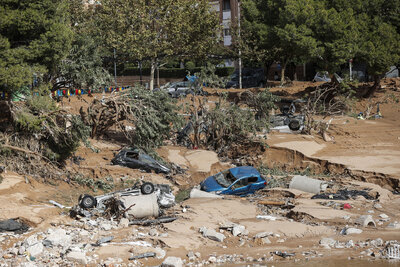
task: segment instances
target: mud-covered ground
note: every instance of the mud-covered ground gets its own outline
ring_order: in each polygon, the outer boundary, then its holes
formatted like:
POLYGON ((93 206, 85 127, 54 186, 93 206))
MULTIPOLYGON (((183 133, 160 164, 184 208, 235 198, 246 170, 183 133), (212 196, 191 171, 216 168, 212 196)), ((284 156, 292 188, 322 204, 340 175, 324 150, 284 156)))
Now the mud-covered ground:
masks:
MULTIPOLYGON (((48 200, 54 200, 68 207, 76 204, 80 193, 101 194, 83 186, 81 182, 54 181, 46 183, 10 172, 1 174, 4 180, 0 184, 0 219, 20 218, 32 227, 25 234, 1 233, 0 263, 6 265, 44 266, 95 265, 137 265, 151 266, 161 264, 167 257, 174 256, 180 258, 184 263, 199 266, 220 264, 225 266, 238 264, 286 266, 297 264, 308 266, 318 266, 322 263, 328 266, 348 265, 369 266, 371 260, 376 267, 388 265, 385 248, 392 240, 400 240, 400 195, 395 194, 400 177, 400 107, 398 103, 400 96, 400 79, 383 81, 383 89, 376 94, 375 100, 382 99, 380 107, 383 118, 371 120, 358 120, 351 115, 333 118, 328 134, 333 138, 328 143, 319 135, 306 135, 271 132, 267 135, 268 148, 259 158, 259 164, 269 168, 268 180, 281 186, 264 189, 255 194, 244 198, 229 196, 222 199, 187 199, 168 209, 167 213, 179 217, 175 222, 152 226, 128 226, 124 223, 92 218, 77 220, 69 218, 67 208, 61 209, 50 204, 48 200), (367 199, 361 196, 349 200, 311 199, 313 194, 286 188, 293 173, 301 173, 329 182, 328 192, 334 192, 340 189, 361 190, 367 192, 373 199, 367 199), (203 236, 199 231, 203 226, 225 236, 222 243, 203 236), (289 208, 259 204, 265 200, 283 201, 294 204, 289 208), (376 225, 363 226, 356 223, 361 215, 370 215, 376 225), (157 257, 137 260, 128 260, 131 256, 154 251, 157 257), (107 236, 114 236, 111 242, 95 247, 96 241, 107 236), (241 231, 236 237, 232 233, 235 226, 241 231), (352 233, 342 234, 349 228, 359 229, 352 233), (343 209, 343 204, 349 204, 351 209, 343 209), (257 217, 266 214, 273 217, 257 217), (384 96, 390 94, 390 101, 384 96)), ((210 175, 233 166, 230 162, 222 162, 214 152, 202 150, 190 150, 169 143, 159 149, 158 154, 167 162, 173 163, 185 169, 185 173, 169 176, 144 172, 110 164, 111 158, 124 144, 112 137, 105 137, 99 140, 91 140, 91 148, 83 146, 75 154, 84 160, 68 161, 66 168, 79 171, 90 177, 110 182, 116 188, 128 187, 138 179, 158 183, 169 184, 173 189, 175 195, 184 195, 188 190, 210 175)), ((312 83, 296 83, 294 87, 270 89, 281 95, 296 97, 312 83)), ((63 101, 63 107, 73 113, 78 113, 80 106, 87 106, 91 98, 84 96, 80 99, 72 98, 63 101)), ((354 114, 364 110, 369 100, 363 100, 356 103, 354 114)), ((211 104, 216 98, 215 90, 209 97, 211 104)), ((230 94, 236 95, 235 90, 230 90, 230 94)), ((400 263, 391 262, 395 267, 400 263)))

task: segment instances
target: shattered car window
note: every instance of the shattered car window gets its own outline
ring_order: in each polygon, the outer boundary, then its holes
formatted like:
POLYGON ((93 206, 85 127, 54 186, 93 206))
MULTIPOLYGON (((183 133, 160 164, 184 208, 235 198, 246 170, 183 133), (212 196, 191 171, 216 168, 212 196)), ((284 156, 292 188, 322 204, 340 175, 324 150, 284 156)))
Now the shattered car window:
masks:
POLYGON ((132 152, 127 152, 126 155, 126 157, 133 159, 136 159, 137 161, 138 157, 138 153, 132 152))
POLYGON ((224 174, 224 173, 220 172, 222 173, 219 173, 215 175, 215 179, 217 182, 219 184, 224 187, 229 187, 230 185, 230 183, 226 178, 224 174))

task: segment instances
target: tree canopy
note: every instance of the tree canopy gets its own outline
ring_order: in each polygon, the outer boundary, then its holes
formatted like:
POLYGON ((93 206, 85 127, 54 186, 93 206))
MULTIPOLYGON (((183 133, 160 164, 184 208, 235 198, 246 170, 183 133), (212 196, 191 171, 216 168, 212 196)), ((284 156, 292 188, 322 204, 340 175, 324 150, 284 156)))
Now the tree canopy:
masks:
POLYGON ((65 0, 3 0, 0 5, 0 85, 10 92, 17 90, 23 85, 32 84, 34 76, 42 79, 47 82, 53 79, 59 63, 65 57, 69 50, 72 40, 72 30, 69 28, 67 6, 65 0))

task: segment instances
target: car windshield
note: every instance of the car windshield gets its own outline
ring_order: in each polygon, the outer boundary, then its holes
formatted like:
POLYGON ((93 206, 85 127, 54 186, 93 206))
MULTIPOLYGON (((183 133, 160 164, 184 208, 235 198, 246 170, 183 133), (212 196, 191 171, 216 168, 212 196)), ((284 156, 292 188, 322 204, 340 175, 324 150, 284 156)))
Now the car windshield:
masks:
POLYGON ((217 174, 214 177, 216 182, 223 187, 227 188, 228 187, 229 187, 231 183, 226 179, 225 174, 227 173, 222 172, 217 174))

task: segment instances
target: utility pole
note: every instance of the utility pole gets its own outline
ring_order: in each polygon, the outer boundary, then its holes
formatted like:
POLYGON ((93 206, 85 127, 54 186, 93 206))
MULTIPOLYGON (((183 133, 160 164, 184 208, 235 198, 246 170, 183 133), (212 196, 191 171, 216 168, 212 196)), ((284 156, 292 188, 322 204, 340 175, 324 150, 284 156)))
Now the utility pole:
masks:
POLYGON ((240 43, 241 27, 240 22, 241 18, 240 13, 240 0, 238 0, 238 36, 239 52, 238 50, 239 57, 238 61, 239 69, 239 89, 242 89, 242 65, 241 54, 240 43))
POLYGON ((117 78, 116 62, 116 50, 114 47, 114 73, 115 87, 117 87, 117 80, 116 76, 117 78))

